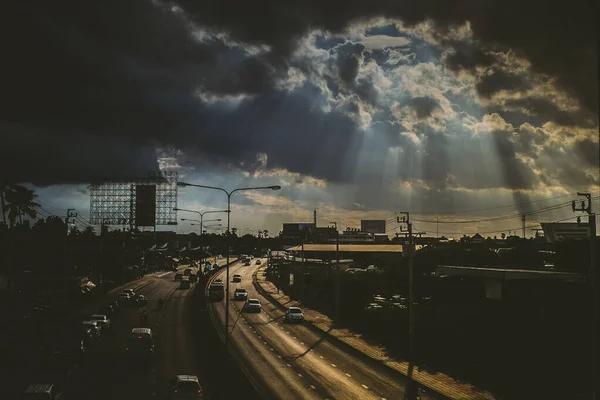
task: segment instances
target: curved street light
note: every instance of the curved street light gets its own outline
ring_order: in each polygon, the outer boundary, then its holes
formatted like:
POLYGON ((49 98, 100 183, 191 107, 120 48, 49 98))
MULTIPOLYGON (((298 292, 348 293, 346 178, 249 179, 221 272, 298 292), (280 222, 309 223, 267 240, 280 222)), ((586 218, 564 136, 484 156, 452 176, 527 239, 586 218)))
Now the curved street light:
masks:
POLYGON ((205 185, 194 184, 183 182, 177 182, 177 186, 182 187, 194 187, 223 191, 227 196, 227 243, 226 276, 227 284, 226 291, 225 330, 225 351, 228 351, 229 347, 229 303, 230 295, 229 291, 230 283, 230 239, 231 235, 230 228, 231 202, 231 197, 234 192, 256 190, 280 190, 281 186, 279 185, 248 187, 239 188, 228 191, 223 188, 205 185))

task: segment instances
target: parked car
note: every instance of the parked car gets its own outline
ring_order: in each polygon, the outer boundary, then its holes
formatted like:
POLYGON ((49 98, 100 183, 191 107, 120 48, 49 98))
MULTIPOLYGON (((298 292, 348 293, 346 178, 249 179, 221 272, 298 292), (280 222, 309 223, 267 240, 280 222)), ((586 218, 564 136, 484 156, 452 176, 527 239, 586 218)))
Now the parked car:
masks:
POLYGON ((302 310, 298 307, 289 307, 286 311, 284 321, 287 322, 291 323, 296 322, 303 322, 304 320, 304 314, 302 310))
POLYGON ((234 292, 233 299, 236 300, 247 300, 248 296, 248 292, 243 288, 236 288, 234 292))
POLYGON ((260 312, 262 308, 260 301, 257 299, 248 299, 244 305, 243 310, 243 312, 260 312))
POLYGON ((107 330, 111 328, 111 320, 105 315, 95 314, 91 316, 91 320, 96 321, 101 327, 103 329, 107 330))
POLYGON ((241 282, 242 280, 242 279, 241 275, 237 274, 234 274, 232 278, 232 282, 241 282))
POLYGON ((82 322, 83 327, 84 326, 87 326, 91 328, 96 330, 97 334, 97 336, 100 336, 102 333, 102 328, 101 324, 97 321, 93 320, 86 320, 82 322))
POLYGON ((203 394, 202 388, 200 384, 197 376, 191 375, 177 375, 172 384, 173 386, 171 392, 171 399, 201 399, 203 394))

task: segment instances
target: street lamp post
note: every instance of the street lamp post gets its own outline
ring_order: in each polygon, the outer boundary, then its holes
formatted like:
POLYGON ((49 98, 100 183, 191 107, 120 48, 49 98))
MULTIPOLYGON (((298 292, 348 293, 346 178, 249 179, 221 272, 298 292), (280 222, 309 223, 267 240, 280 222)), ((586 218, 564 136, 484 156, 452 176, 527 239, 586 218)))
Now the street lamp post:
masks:
POLYGON ((340 264, 339 247, 339 233, 336 220, 329 223, 335 225, 336 235, 336 268, 334 280, 334 284, 335 292, 334 290, 335 298, 335 316, 338 324, 340 320, 340 267, 339 262, 340 264))
MULTIPOLYGON (((177 208, 173 208, 174 211, 178 211, 191 212, 196 213, 200 215, 200 221, 201 227, 203 224, 203 218, 205 214, 211 213, 215 213, 228 212, 227 210, 210 210, 202 212, 194 210, 185 209, 177 208)), ((221 221, 221 219, 217 219, 219 220, 209 220, 212 221, 221 221)), ((205 221, 208 222, 210 221, 205 221)))
MULTIPOLYGON (((202 237, 204 233, 204 227, 203 216, 205 213, 214 212, 223 212, 221 211, 207 211, 203 213, 197 212, 198 211, 187 210, 175 209, 173 210, 187 211, 196 212, 200 214, 200 220, 190 219, 181 218, 182 221, 190 221, 199 222, 200 228, 200 246, 202 246, 202 237)), ((223 219, 214 219, 210 220, 205 221, 207 222, 216 221, 220 221, 223 219)), ((197 224, 191 224, 194 225, 199 225, 197 224)), ((205 260, 201 260, 202 262, 205 260)))
POLYGON ((195 187, 223 191, 227 196, 227 238, 226 279, 227 281, 226 294, 225 334, 225 351, 228 351, 229 345, 229 303, 230 297, 229 293, 230 281, 229 275, 230 269, 230 238, 231 234, 230 229, 231 201, 231 196, 236 192, 254 190, 280 190, 282 186, 276 185, 269 186, 251 187, 239 188, 229 191, 223 188, 204 185, 192 184, 183 182, 179 182, 176 184, 180 187, 195 187))

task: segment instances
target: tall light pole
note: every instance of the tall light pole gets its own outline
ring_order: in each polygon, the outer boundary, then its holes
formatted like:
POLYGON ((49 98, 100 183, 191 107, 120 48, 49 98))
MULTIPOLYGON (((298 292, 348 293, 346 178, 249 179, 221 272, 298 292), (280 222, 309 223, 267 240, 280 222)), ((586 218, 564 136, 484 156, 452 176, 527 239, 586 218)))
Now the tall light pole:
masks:
MULTIPOLYGON (((212 213, 220 213, 225 212, 226 214, 229 210, 210 210, 202 212, 194 210, 177 208, 173 208, 174 211, 192 212, 200 215, 200 223, 202 226, 203 222, 203 218, 205 214, 212 213)), ((218 219, 219 222, 222 219, 218 219)), ((216 220, 212 220, 210 221, 215 221, 216 220)), ((208 222, 210 222, 209 221, 205 221, 208 222)))
POLYGON ((231 202, 231 196, 236 192, 254 190, 280 190, 282 186, 276 185, 269 186, 251 187, 239 188, 229 191, 223 188, 204 185, 192 184, 183 182, 179 182, 176 184, 180 187, 195 187, 223 191, 227 196, 227 239, 226 278, 227 282, 226 293, 226 303, 225 326, 225 350, 227 353, 229 346, 229 302, 230 298, 229 291, 230 284, 229 280, 230 264, 230 239, 231 235, 230 228, 231 202))
POLYGON ((339 324, 340 318, 340 267, 339 262, 340 264, 339 247, 339 234, 337 222, 335 221, 329 223, 335 225, 336 235, 336 268, 334 280, 334 284, 335 304, 334 303, 335 311, 335 317, 339 324))

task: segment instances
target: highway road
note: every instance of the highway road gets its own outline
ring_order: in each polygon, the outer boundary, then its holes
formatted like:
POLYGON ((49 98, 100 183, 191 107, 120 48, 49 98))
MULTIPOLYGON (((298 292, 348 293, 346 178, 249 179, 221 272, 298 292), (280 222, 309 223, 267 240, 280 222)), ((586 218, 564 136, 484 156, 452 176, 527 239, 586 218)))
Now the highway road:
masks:
MULTIPOLYGON (((218 337, 211 333, 212 327, 206 329, 210 322, 205 318, 206 322, 201 322, 201 318, 190 318, 197 310, 192 307, 192 289, 181 290, 173 272, 159 272, 142 278, 110 291, 107 295, 93 300, 76 314, 89 315, 98 313, 99 308, 116 299, 120 291, 125 288, 136 289, 136 293, 145 295, 147 299, 148 323, 144 325, 152 329, 155 336, 156 349, 153 362, 145 369, 129 365, 125 356, 125 345, 132 328, 144 326, 140 322, 140 308, 134 304, 122 307, 120 312, 111 318, 113 326, 111 330, 103 334, 90 349, 74 374, 65 394, 66 400, 97 399, 167 399, 170 389, 170 380, 179 374, 198 375, 205 390, 205 399, 216 399, 230 397, 232 392, 224 390, 218 386, 220 382, 207 382, 202 379, 207 376, 207 368, 214 368, 207 360, 207 349, 211 341, 217 341, 218 337), (159 308, 159 297, 164 300, 163 308, 159 308)), ((11 393, 9 397, 24 390, 31 378, 28 373, 39 362, 33 357, 22 356, 13 361, 11 376, 15 377, 8 388, 0 388, 0 393, 11 393)), ((248 391, 248 383, 238 385, 248 391)), ((224 264, 225 260, 220 260, 220 264, 224 264)), ((3 368, 8 366, 3 363, 3 368)))
MULTIPOLYGON (((351 354, 321 334, 301 324, 285 324, 283 320, 283 311, 270 302, 257 291, 252 282, 252 276, 258 269, 254 259, 251 266, 244 266, 239 262, 230 266, 230 278, 235 274, 240 274, 242 279, 241 283, 226 282, 230 287, 230 297, 236 287, 245 288, 249 293, 249 298, 258 298, 262 304, 262 312, 254 314, 240 313, 244 302, 230 300, 230 325, 232 350, 237 354, 257 383, 265 388, 271 398, 284 399, 398 399, 403 397, 406 378, 360 355, 351 354)), ((225 323, 225 300, 210 303, 221 330, 225 323)), ((225 271, 221 270, 217 275, 225 281, 225 271)), ((434 399, 433 395, 425 395, 424 399, 434 399)))
MULTIPOLYGON (((154 362, 146 369, 128 367, 124 353, 126 339, 132 328, 142 326, 139 322, 139 308, 135 306, 124 307, 118 315, 113 318, 113 330, 99 339, 98 343, 91 349, 91 353, 79 372, 68 394, 67 399, 117 399, 166 398, 169 390, 169 380, 178 374, 200 375, 195 362, 194 341, 192 339, 186 316, 186 302, 191 290, 178 290, 179 282, 174 281, 174 273, 168 273, 161 276, 146 277, 129 285, 133 288, 144 284, 136 293, 145 295, 149 300, 146 308, 150 317, 147 326, 151 328, 156 336, 156 352, 154 362), (166 301, 161 310, 158 306, 159 297, 166 301)), ((85 313, 96 313, 97 306, 88 306, 85 313)))

